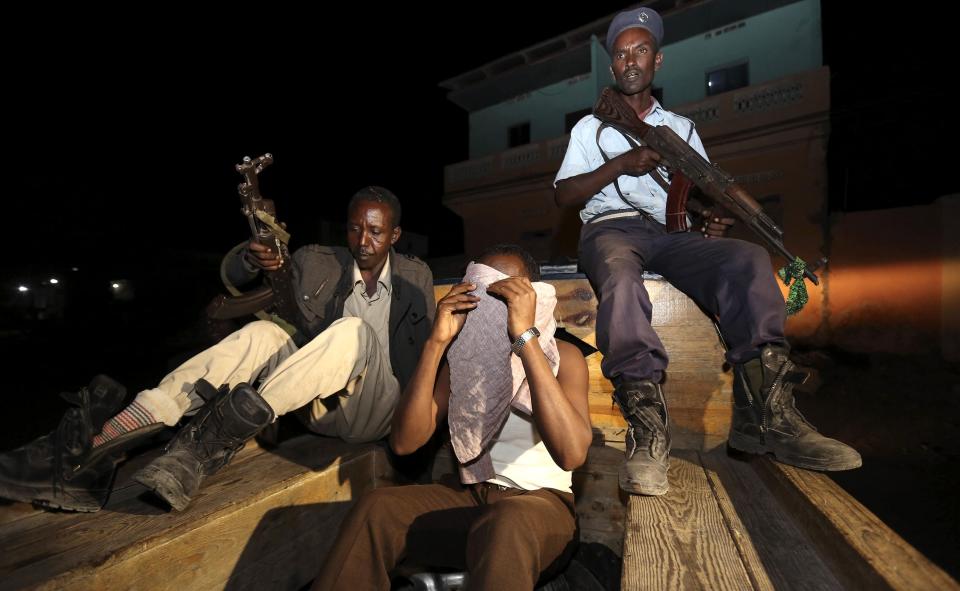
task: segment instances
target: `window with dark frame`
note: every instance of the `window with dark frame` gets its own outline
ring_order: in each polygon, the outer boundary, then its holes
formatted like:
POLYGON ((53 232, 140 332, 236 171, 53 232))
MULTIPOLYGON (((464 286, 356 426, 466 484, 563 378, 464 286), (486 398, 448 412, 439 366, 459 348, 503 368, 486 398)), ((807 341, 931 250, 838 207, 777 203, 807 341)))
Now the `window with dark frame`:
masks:
POLYGON ((744 87, 749 86, 749 71, 748 62, 744 62, 739 64, 729 66, 713 70, 706 73, 706 95, 710 96, 744 87))
POLYGON ((509 127, 508 132, 508 147, 511 148, 528 144, 530 143, 530 125, 529 121, 509 127))

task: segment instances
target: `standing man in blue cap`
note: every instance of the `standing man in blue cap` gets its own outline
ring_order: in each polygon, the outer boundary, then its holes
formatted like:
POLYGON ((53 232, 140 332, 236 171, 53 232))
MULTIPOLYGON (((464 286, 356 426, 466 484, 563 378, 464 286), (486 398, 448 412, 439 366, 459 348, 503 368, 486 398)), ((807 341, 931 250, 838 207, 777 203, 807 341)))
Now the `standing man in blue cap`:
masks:
MULTIPOLYGON (((668 233, 665 226, 666 193, 654 175, 668 182, 669 171, 660 163, 661 156, 648 147, 632 147, 624 136, 589 114, 574 126, 567 151, 555 182, 555 201, 561 207, 580 206, 583 225, 579 246, 580 262, 598 296, 597 343, 604 356, 602 371, 615 385, 614 398, 629 426, 626 438, 627 460, 620 472, 620 488, 633 494, 658 495, 666 494, 670 441, 666 405, 661 385, 668 362, 666 351, 650 323, 653 308, 643 282, 644 270, 660 274, 716 318, 728 350, 726 355, 735 372, 734 391, 735 405, 728 445, 738 450, 759 454, 771 453, 778 461, 813 470, 845 470, 861 466, 861 458, 853 448, 819 434, 796 410, 791 388, 805 376, 794 368, 784 334, 785 303, 773 276, 768 252, 756 244, 722 237, 733 219, 708 219, 701 232, 668 233)), ((662 67, 664 55, 660 50, 664 32, 662 18, 651 8, 641 7, 619 13, 611 22, 605 41, 617 90, 645 124, 668 126, 706 159, 706 153, 692 121, 664 109, 651 94, 655 73, 662 67)))

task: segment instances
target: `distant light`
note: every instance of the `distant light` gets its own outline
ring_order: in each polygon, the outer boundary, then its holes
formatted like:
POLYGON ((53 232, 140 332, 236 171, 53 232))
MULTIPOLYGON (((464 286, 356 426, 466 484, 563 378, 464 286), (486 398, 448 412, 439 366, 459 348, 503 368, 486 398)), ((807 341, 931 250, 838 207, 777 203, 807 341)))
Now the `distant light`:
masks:
POLYGON ((712 86, 712 81, 708 81, 708 86, 712 86))
POLYGON ((73 267, 72 266, 71 271, 75 272, 79 271, 79 268, 77 267, 73 267))
POLYGON ((51 278, 49 281, 50 284, 54 284, 55 285, 59 283, 59 280, 55 278, 51 278))
POLYGON ((110 285, 112 288, 112 297, 118 301, 132 301, 135 297, 135 289, 134 282, 128 279, 118 278, 109 281, 110 285))
POLYGON ((20 292, 25 292, 29 291, 29 288, 27 286, 21 285, 16 289, 20 292))

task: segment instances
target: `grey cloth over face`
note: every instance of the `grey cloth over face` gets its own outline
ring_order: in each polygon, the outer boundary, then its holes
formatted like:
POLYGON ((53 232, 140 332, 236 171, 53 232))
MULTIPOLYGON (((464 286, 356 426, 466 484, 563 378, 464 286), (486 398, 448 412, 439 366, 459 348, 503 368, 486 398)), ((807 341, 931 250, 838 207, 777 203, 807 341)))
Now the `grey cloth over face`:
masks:
MULTIPOLYGON (((528 415, 532 412, 530 392, 521 361, 511 350, 512 343, 507 331, 507 306, 502 300, 486 292, 487 286, 507 276, 486 265, 470 263, 463 281, 478 285, 473 294, 480 298, 477 307, 468 314, 464 327, 446 353, 451 375, 451 390, 448 417, 452 445, 460 466, 461 481, 467 484, 485 481, 496 476, 488 447, 503 425, 512 407, 528 415)), ((553 314, 556 306, 555 288, 548 284, 536 281, 533 286, 537 293, 536 326, 541 333, 538 340, 555 376, 559 367, 559 354, 554 336, 556 325, 553 314)))

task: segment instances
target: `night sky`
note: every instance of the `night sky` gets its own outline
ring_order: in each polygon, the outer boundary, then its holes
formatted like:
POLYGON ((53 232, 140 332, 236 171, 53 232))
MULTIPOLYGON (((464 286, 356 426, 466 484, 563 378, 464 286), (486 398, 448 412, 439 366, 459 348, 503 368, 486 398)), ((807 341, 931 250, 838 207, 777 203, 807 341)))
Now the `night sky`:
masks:
MULTIPOLYGON (((403 228, 429 235, 431 257, 461 252, 462 223, 440 204, 444 165, 467 159, 467 114, 447 100, 439 82, 613 12, 623 4, 592 1, 576 12, 548 5, 488 3, 419 19, 422 7, 344 7, 336 20, 296 13, 229 12, 210 17, 183 13, 50 15, 8 23, 19 28, 23 41, 12 42, 5 67, 5 195, 3 211, 8 245, 2 288, 76 267, 89 277, 175 280, 200 252, 211 261, 248 234, 235 189, 240 178, 232 166, 244 156, 273 152, 277 162, 262 176, 263 193, 277 202, 280 219, 287 221, 295 246, 317 240, 320 219, 341 222, 349 195, 367 183, 392 188, 405 205, 403 228), (119 18, 124 26, 103 25, 119 18)), ((907 27, 903 15, 878 11, 841 11, 839 2, 823 4, 824 54, 833 71, 833 115, 830 151, 831 207, 848 210, 926 202, 957 189, 950 148, 956 128, 946 87, 948 58, 934 29, 947 21, 930 12, 907 27), (917 147, 943 146, 939 153, 917 147)), ((195 272, 206 277, 208 265, 195 272)))
POLYGON ((319 219, 342 221, 348 196, 364 185, 379 184, 394 190, 405 206, 404 228, 430 235, 432 254, 459 253, 463 230, 458 217, 440 207, 444 165, 467 159, 467 114, 447 100, 439 82, 618 9, 618 3, 593 3, 583 13, 543 15, 528 7, 509 20, 490 4, 468 16, 436 15, 429 20, 448 23, 439 27, 417 21, 419 8, 347 8, 345 17, 325 20, 292 13, 215 20, 178 16, 95 32, 62 25, 46 28, 33 43, 43 51, 11 67, 7 87, 6 147, 14 153, 5 168, 13 189, 6 200, 7 225, 19 247, 7 271, 40 272, 51 266, 118 267, 114 273, 131 273, 128 267, 168 247, 218 253, 245 238, 246 229, 235 188, 241 178, 232 168, 244 156, 273 152, 276 162, 262 177, 263 194, 277 202, 279 217, 288 223, 296 245, 315 241, 319 219))

